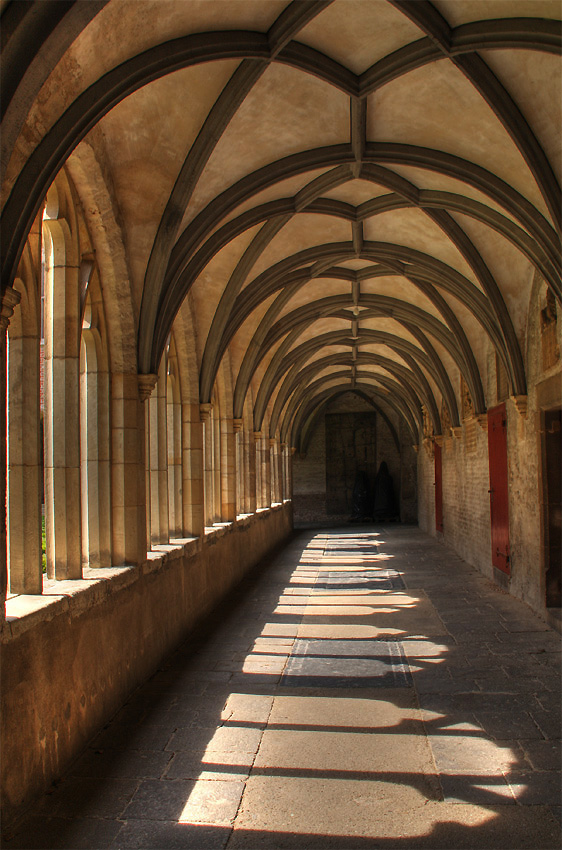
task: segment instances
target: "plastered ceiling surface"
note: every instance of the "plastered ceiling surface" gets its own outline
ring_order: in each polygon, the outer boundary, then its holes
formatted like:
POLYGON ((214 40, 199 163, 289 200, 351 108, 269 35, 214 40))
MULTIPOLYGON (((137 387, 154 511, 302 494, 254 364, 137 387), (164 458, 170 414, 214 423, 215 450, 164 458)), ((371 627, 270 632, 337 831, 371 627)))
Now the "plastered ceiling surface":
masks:
MULTIPOLYGON (((536 270, 560 299, 561 66, 560 2, 514 2, 343 0, 305 2, 193 0, 111 0, 102 4, 54 64, 21 123, 3 178, 6 219, 15 235, 6 259, 13 275, 29 223, 51 176, 89 144, 110 188, 127 262, 130 289, 138 314, 138 371, 155 373, 178 313, 191 309, 196 335, 200 402, 210 402, 219 370, 228 368, 236 419, 242 417, 247 393, 265 382, 263 411, 283 407, 285 414, 270 418, 286 439, 299 439, 291 430, 295 410, 331 387, 358 386, 397 400, 397 411, 409 410, 409 422, 421 422, 421 405, 430 410, 435 433, 441 433, 440 410, 444 399, 452 425, 459 425, 459 375, 465 379, 477 414, 493 402, 486 378, 486 351, 495 350, 507 373, 512 396, 526 395, 525 344, 527 314, 536 270)), ((87 197, 88 171, 70 169, 79 195, 87 197)), ((99 269, 107 292, 121 283, 99 269)))

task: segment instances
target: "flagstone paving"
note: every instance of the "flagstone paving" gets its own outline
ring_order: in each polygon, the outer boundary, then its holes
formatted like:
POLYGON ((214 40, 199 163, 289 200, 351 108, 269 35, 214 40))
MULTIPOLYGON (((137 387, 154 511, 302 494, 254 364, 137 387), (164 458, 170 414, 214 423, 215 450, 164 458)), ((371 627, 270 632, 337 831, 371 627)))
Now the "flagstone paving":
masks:
POLYGON ((136 692, 58 784, 4 840, 4 848, 108 848, 217 848, 486 848, 557 848, 561 847, 560 706, 560 637, 524 604, 507 595, 439 543, 412 527, 388 526, 302 532, 233 592, 228 601, 136 692))

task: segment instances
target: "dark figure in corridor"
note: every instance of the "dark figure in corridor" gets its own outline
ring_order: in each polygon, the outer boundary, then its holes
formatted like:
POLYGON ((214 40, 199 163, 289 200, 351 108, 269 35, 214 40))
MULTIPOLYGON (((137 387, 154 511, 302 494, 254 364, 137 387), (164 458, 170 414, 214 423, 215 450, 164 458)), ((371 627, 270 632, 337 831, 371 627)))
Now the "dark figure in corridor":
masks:
POLYGON ((375 521, 391 521, 397 519, 397 514, 392 477, 389 472, 386 462, 382 461, 375 479, 374 492, 374 506, 373 513, 375 521))

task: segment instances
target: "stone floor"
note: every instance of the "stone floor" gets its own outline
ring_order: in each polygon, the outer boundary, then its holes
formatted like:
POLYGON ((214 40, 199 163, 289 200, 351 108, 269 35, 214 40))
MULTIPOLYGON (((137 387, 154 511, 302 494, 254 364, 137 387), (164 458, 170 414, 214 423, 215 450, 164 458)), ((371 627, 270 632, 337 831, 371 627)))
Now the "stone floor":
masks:
POLYGON ((6 848, 269 848, 510 848, 560 848, 560 637, 522 603, 506 595, 447 549, 414 528, 394 527, 347 529, 298 533, 288 546, 243 585, 201 631, 186 642, 128 702, 52 792, 2 845, 6 848))

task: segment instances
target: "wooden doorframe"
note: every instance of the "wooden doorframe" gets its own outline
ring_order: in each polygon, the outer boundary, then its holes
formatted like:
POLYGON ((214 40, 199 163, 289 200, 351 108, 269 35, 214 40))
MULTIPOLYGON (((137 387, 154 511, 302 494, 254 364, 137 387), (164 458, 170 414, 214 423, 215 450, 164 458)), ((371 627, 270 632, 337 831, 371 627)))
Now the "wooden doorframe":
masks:
POLYGON ((560 405, 552 408, 542 409, 540 413, 540 443, 541 465, 540 488, 541 518, 542 579, 545 607, 560 609, 561 605, 561 577, 560 552, 561 548, 560 511, 561 486, 560 481, 561 459, 561 450, 560 446, 562 423, 562 410, 560 405))
POLYGON ((490 522, 492 557, 492 565, 506 576, 511 576, 509 522, 509 497, 508 474, 507 445, 507 419, 506 404, 502 403, 488 411, 489 484, 490 504, 490 522))
POLYGON ((436 532, 443 533, 444 529, 443 520, 443 498, 442 475, 442 447, 436 441, 434 444, 434 471, 435 501, 435 518, 436 532))

